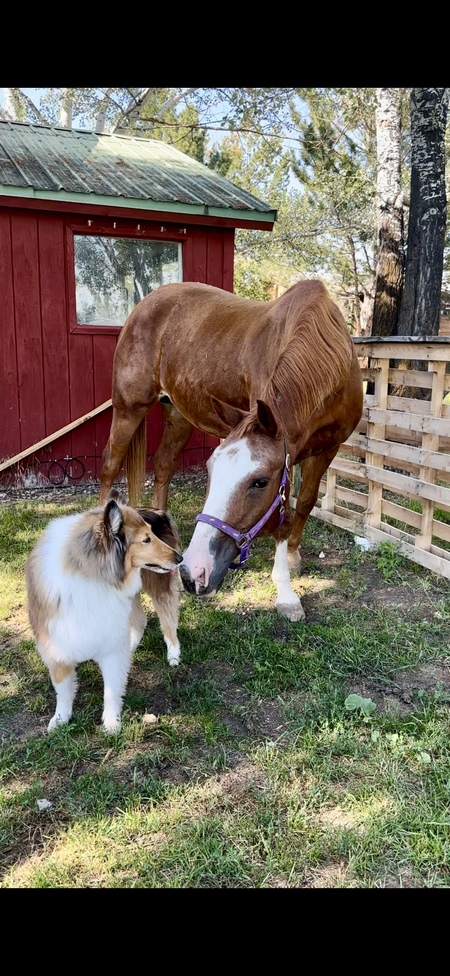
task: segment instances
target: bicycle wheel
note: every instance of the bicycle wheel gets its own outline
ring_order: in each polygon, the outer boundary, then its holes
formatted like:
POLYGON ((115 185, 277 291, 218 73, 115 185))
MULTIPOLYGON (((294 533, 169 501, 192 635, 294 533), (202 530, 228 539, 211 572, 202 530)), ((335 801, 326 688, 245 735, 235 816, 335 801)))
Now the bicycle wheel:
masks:
POLYGON ((57 486, 63 484, 65 479, 65 470, 63 466, 57 461, 50 463, 48 469, 47 476, 52 485, 57 486))
POLYGON ((65 468, 65 472, 68 478, 72 481, 80 481, 85 473, 85 467, 82 461, 78 458, 70 458, 66 463, 65 468))

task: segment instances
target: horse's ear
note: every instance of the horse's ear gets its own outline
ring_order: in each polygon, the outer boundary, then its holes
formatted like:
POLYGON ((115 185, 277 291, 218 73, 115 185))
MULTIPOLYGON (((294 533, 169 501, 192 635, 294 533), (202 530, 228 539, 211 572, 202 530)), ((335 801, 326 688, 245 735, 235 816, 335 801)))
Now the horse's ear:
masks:
POLYGON ((211 396, 211 400, 213 408, 228 430, 230 430, 237 426, 246 415, 246 412, 238 408, 224 402, 218 399, 214 396, 211 396))
POLYGON ((276 418, 269 405, 264 400, 257 399, 257 416, 258 424, 269 437, 276 438, 279 432, 279 423, 276 418))

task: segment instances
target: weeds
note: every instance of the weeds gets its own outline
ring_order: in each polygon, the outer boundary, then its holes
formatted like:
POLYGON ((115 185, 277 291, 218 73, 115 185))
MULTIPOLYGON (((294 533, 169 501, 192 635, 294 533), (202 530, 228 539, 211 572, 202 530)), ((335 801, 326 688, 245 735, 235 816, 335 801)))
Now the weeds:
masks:
POLYGON ((400 550, 400 544, 396 542, 382 541, 378 546, 378 551, 376 564, 382 575, 383 580, 387 582, 393 579, 405 562, 400 550))

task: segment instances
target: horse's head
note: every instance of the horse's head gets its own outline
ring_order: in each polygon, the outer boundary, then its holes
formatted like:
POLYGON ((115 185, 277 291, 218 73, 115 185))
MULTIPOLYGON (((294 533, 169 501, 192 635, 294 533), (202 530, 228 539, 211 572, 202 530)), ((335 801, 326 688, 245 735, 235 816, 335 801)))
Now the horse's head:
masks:
POLYGON ((246 557, 250 543, 256 535, 279 534, 280 539, 288 536, 291 519, 289 503, 289 459, 280 421, 267 403, 258 399, 255 406, 248 414, 213 398, 213 407, 230 430, 228 436, 214 451, 207 463, 208 479, 205 506, 197 521, 196 527, 179 569, 184 588, 189 592, 205 597, 214 595, 222 584, 230 565, 239 557, 246 557))

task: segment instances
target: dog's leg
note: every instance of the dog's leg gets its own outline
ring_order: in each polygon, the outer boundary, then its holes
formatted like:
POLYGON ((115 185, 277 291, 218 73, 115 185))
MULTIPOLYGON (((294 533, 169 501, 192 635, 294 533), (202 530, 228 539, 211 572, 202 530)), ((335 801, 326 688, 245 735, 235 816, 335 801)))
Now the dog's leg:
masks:
POLYGON ((58 726, 67 723, 71 717, 72 713, 73 704, 78 684, 75 669, 71 666, 60 663, 48 665, 51 679, 56 695, 56 706, 55 713, 48 725, 48 731, 52 730, 58 726))
POLYGON ((166 646, 167 650, 167 660, 170 666, 175 666, 179 664, 181 652, 177 631, 179 616, 179 584, 176 576, 170 578, 168 575, 163 577, 164 582, 167 582, 167 588, 158 587, 155 591, 150 593, 151 598, 155 611, 159 618, 160 625, 166 646))
POLYGON ((98 662, 104 680, 104 705, 102 719, 104 729, 108 732, 119 732, 121 725, 121 714, 131 663, 132 656, 128 647, 126 652, 108 654, 98 662))
POLYGON ((147 621, 147 618, 142 607, 140 592, 134 598, 132 605, 130 617, 130 650, 132 657, 141 639, 145 629, 147 621))

